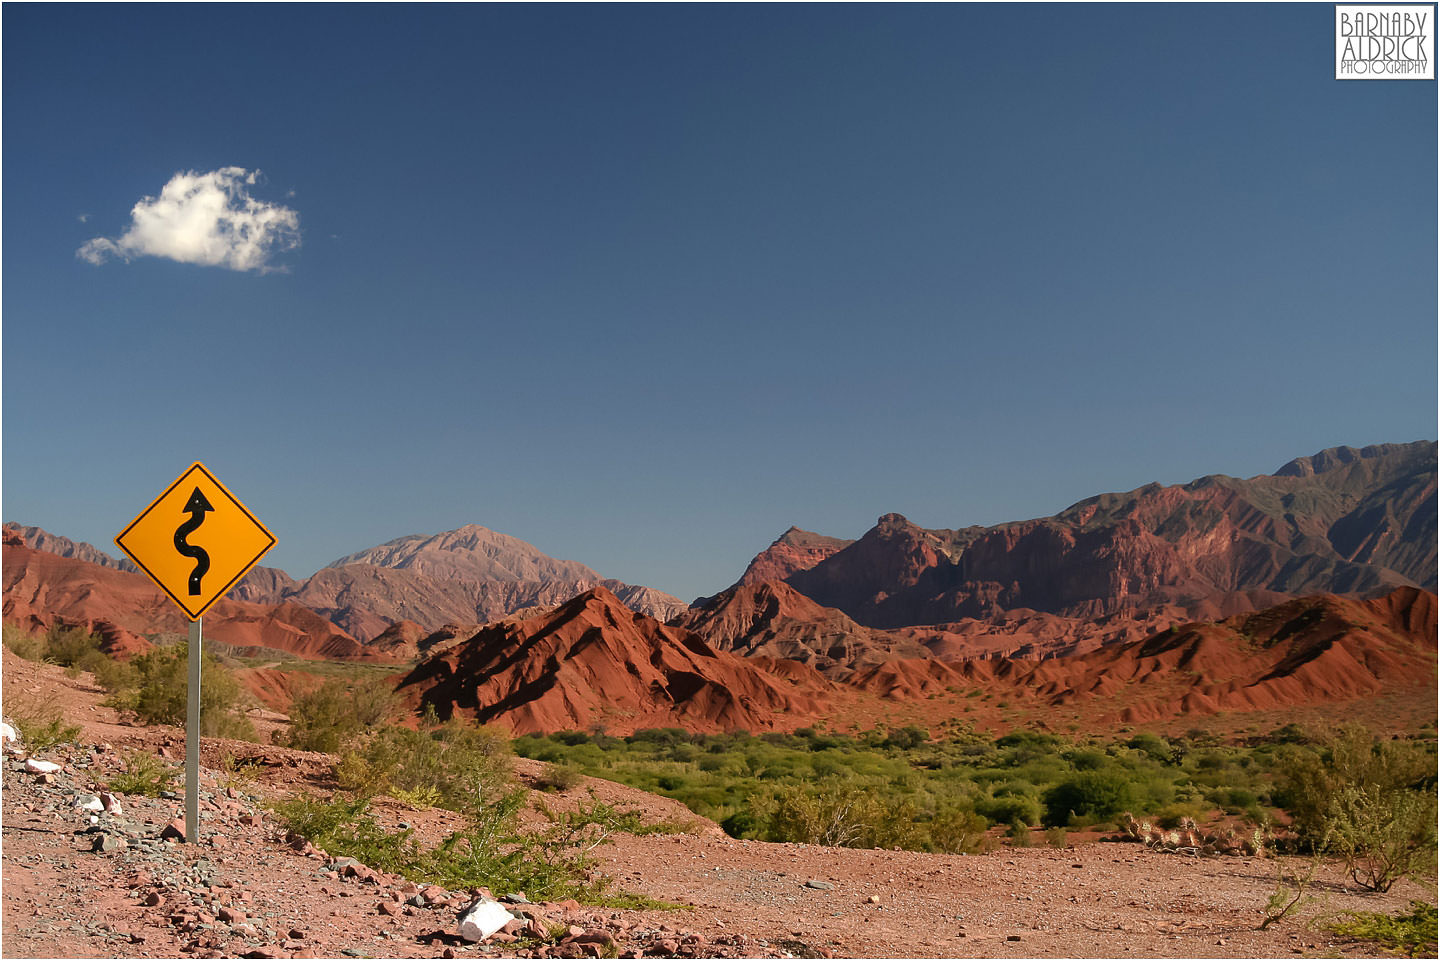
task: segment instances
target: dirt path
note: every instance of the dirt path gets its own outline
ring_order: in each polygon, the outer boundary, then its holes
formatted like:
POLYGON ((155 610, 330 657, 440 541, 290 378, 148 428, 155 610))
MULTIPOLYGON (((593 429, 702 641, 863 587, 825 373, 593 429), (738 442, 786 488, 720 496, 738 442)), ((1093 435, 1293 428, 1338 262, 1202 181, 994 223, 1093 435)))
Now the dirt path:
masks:
MULTIPOLYGON (((324 756, 240 742, 206 741, 201 799, 205 838, 195 847, 160 838, 164 825, 183 811, 181 801, 122 796, 119 816, 76 810, 73 800, 93 792, 120 769, 126 747, 183 757, 183 733, 171 728, 132 728, 100 704, 98 691, 54 668, 13 662, 6 651, 3 689, 7 706, 41 695, 84 729, 85 748, 50 753, 67 766, 47 785, 13 756, 3 761, 3 953, 5 957, 259 956, 382 957, 589 956, 600 950, 625 956, 1058 957, 1263 957, 1381 955, 1375 948, 1339 941, 1310 924, 1342 910, 1397 911, 1416 898, 1434 902, 1435 890, 1404 881, 1386 895, 1346 893, 1333 867, 1323 875, 1317 902, 1266 932, 1256 930, 1277 875, 1275 861, 1248 858, 1192 859, 1153 853, 1133 844, 1091 843, 1068 849, 1011 849, 967 857, 732 840, 671 800, 592 780, 563 795, 533 795, 554 809, 574 804, 592 787, 603 801, 642 809, 646 819, 693 818, 700 833, 617 837, 594 852, 619 888, 693 906, 689 911, 612 911, 569 904, 515 905, 546 925, 571 925, 595 939, 460 943, 455 919, 471 892, 425 892, 395 876, 346 877, 343 866, 288 844, 262 802, 302 786, 323 786, 329 762, 324 756), (219 759, 226 754, 263 758, 260 778, 228 790, 219 759)), ((432 838, 447 828, 449 815, 381 804, 376 812, 383 824, 405 819, 432 838)), ((539 769, 532 762, 518 761, 523 780, 539 769)))

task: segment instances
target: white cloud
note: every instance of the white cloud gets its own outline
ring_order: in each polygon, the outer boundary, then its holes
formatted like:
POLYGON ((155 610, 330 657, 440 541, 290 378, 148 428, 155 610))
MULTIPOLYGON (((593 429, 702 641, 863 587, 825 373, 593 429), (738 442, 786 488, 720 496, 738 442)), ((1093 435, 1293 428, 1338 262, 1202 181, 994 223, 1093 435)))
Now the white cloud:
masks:
POLYGON ((114 256, 127 261, 136 256, 158 256, 186 263, 225 267, 235 270, 275 270, 268 261, 274 253, 300 246, 298 213, 290 208, 253 199, 246 188, 256 184, 261 173, 238 167, 227 167, 207 173, 177 172, 163 188, 159 197, 144 197, 133 206, 130 226, 117 238, 97 237, 88 241, 75 252, 78 258, 97 265, 114 256))

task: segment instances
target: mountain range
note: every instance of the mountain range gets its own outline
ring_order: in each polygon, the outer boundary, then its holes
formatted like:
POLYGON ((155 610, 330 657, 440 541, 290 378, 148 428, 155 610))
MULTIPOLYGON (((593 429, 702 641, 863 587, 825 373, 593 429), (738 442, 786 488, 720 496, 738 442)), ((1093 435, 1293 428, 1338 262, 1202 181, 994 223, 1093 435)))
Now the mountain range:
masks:
POLYGON ((840 609, 860 624, 880 628, 935 624, 1022 609, 1082 619, 1173 604, 1198 613, 1227 603, 1250 604, 1237 596, 1251 590, 1290 596, 1322 591, 1361 595, 1405 585, 1436 589, 1436 443, 1334 449, 1288 462, 1275 473, 1245 480, 1214 474, 1176 487, 1151 484, 1128 492, 1090 497, 1051 517, 987 527, 935 531, 917 527, 898 514, 888 514, 857 541, 783 578, 820 605, 840 609))
MULTIPOLYGON (((397 621, 408 620, 434 628, 451 623, 482 624, 525 608, 552 606, 593 587, 603 586, 637 610, 667 618, 687 608, 682 600, 656 590, 605 578, 581 563, 551 558, 524 541, 473 524, 432 536, 412 535, 343 557, 300 582, 279 569, 257 566, 227 595, 228 599, 266 605, 293 603, 317 613, 360 641, 372 640, 397 621)), ((118 561, 89 544, 50 534, 38 528, 6 523, 5 530, 18 535, 31 547, 121 570, 136 570, 128 561, 118 561)))
MULTIPOLYGON (((1050 517, 986 527, 926 530, 892 513, 855 541, 790 528, 753 559, 734 586, 688 605, 660 591, 605 579, 584 564, 551 558, 523 541, 474 525, 435 535, 412 535, 345 556, 300 582, 275 569, 257 568, 206 616, 206 633, 233 652, 370 660, 409 670, 400 686, 410 701, 534 731, 602 723, 614 729, 645 725, 769 729, 827 716, 856 697, 927 701, 983 686, 1063 709, 1097 696, 1114 700, 1113 677, 1142 681, 1117 709, 1133 720, 1183 711, 1249 710, 1434 688, 1436 553, 1435 442, 1324 450, 1248 480, 1219 475, 1088 498, 1050 517)), ((90 545, 11 523, 5 531, 4 616, 28 630, 63 622, 97 629, 117 653, 144 650, 156 635, 183 632, 184 620, 147 579, 90 545)), ((283 700, 297 681, 261 670, 246 679, 263 698, 283 700)))

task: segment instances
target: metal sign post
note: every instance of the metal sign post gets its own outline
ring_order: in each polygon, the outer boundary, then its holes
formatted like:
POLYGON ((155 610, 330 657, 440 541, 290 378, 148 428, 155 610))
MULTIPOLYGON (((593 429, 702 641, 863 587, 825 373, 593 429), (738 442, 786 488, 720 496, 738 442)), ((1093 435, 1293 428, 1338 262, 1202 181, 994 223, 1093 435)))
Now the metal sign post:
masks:
POLYGON ((198 775, 200 742, 201 678, 203 657, 202 642, 202 620, 198 618, 189 624, 187 659, 188 663, 188 688, 186 742, 185 808, 186 812, 186 841, 193 844, 198 842, 198 775))
POLYGON ((271 533, 199 461, 193 464, 115 538, 115 543, 173 600, 189 620, 187 663, 188 681, 186 736, 185 817, 187 842, 198 842, 198 790, 203 648, 201 616, 242 578, 276 542, 271 533))

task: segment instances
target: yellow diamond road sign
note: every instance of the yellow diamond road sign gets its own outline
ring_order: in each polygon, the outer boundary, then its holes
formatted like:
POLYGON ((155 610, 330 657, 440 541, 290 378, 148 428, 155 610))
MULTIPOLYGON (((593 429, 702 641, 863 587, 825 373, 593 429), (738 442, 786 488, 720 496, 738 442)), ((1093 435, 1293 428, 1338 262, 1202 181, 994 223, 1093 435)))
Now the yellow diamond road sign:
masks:
POLYGON ((232 588, 276 542, 274 536, 198 461, 189 468, 115 538, 115 543, 180 606, 190 620, 198 620, 214 602, 232 588))

